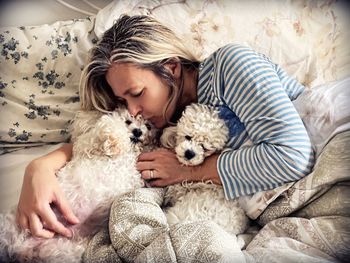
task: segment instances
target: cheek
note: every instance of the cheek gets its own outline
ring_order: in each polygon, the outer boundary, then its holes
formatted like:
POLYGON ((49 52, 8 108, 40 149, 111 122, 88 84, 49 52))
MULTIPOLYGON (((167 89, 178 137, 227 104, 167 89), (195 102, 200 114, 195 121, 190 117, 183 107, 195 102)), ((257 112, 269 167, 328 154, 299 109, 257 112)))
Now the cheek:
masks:
MULTIPOLYGON (((154 115, 161 116, 169 100, 169 93, 167 88, 165 87, 161 87, 157 89, 159 90, 154 90, 153 94, 149 97, 145 103, 147 103, 148 108, 154 115)), ((171 104, 168 108, 167 115, 169 114, 168 112, 174 112, 173 108, 174 108, 171 104)))

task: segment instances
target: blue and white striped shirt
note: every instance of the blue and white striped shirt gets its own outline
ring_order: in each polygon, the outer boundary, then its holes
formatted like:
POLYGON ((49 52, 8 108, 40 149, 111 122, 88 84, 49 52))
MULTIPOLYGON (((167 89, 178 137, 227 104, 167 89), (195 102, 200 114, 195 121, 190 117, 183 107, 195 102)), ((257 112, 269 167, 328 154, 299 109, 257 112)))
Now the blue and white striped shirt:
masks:
POLYGON ((226 149, 219 156, 217 166, 218 172, 224 188, 226 198, 230 199, 240 196, 275 188, 285 183, 297 180, 306 175, 310 172, 314 162, 314 156, 310 140, 302 121, 293 105, 292 101, 303 91, 304 87, 294 79, 290 77, 277 65, 273 63, 265 56, 256 52, 250 48, 238 45, 226 45, 215 52, 201 63, 198 84, 198 103, 210 105, 219 109, 221 115, 228 120, 230 136, 226 149), (249 147, 240 147, 249 138, 254 144, 249 147))

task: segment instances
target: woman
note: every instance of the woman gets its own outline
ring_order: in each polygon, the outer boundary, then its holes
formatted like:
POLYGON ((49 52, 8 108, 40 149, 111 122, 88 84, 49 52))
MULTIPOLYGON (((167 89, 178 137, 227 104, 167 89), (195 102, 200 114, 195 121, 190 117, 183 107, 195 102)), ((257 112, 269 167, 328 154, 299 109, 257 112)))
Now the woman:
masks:
MULTIPOLYGON (((125 103, 132 115, 139 114, 153 122, 156 127, 161 128, 176 122, 185 106, 193 102, 203 103, 217 107, 227 122, 230 130, 229 150, 209 157, 203 164, 197 167, 189 167, 181 166, 173 153, 164 149, 140 155, 137 167, 144 179, 149 180, 151 186, 160 187, 184 181, 212 180, 215 184, 222 184, 227 198, 232 198, 274 188, 287 182, 296 180, 309 173, 313 163, 313 154, 310 141, 304 126, 291 101, 303 91, 304 87, 264 56, 255 52, 250 48, 237 45, 228 45, 219 49, 201 63, 170 30, 148 16, 123 16, 104 35, 101 40, 91 52, 90 62, 86 67, 80 92, 82 109, 87 110, 95 109, 106 112, 113 110, 118 103, 125 103), (248 136, 254 142, 251 147, 239 148, 248 136)), ((22 228, 29 229, 34 236, 50 238, 57 232, 68 237, 72 234, 58 221, 51 209, 50 204, 55 204, 70 223, 74 224, 78 221, 70 209, 57 183, 55 171, 60 168, 72 157, 72 146, 68 144, 59 149, 31 162, 26 169, 20 198, 18 206, 17 221, 22 228)))

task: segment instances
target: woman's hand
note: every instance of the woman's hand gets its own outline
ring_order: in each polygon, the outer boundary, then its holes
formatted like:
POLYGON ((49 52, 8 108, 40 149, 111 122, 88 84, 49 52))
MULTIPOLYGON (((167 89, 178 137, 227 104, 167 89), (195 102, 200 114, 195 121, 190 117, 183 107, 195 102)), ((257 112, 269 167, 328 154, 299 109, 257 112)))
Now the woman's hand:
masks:
POLYGON ((50 204, 55 204, 69 223, 75 224, 79 222, 73 213, 62 192, 55 174, 56 170, 49 159, 45 156, 31 162, 26 168, 20 197, 17 209, 16 220, 17 224, 24 229, 28 229, 35 237, 52 238, 57 233, 61 234, 67 237, 71 237, 72 235, 71 231, 60 222, 58 220, 50 204))
POLYGON ((184 181, 205 181, 210 180, 216 184, 221 184, 221 182, 216 167, 218 155, 213 155, 205 159, 205 162, 197 166, 186 166, 180 163, 177 158, 175 153, 163 148, 149 153, 142 153, 139 157, 136 167, 141 173, 142 178, 148 181, 148 184, 153 187, 162 187, 173 184, 180 183, 184 181))

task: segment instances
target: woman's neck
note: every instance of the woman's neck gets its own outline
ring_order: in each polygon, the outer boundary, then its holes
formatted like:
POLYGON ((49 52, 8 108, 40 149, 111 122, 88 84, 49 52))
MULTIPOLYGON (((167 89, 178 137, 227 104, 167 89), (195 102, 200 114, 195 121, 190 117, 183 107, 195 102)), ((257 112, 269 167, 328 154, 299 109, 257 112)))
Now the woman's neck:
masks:
POLYGON ((197 69, 193 69, 189 70, 184 69, 184 79, 182 96, 179 101, 180 105, 179 106, 185 107, 190 104, 193 103, 197 102, 197 93, 198 75, 198 71, 197 69))
MULTIPOLYGON (((171 121, 173 122, 177 122, 177 121, 181 116, 182 112, 185 108, 187 106, 192 103, 196 103, 198 100, 197 96, 198 74, 198 69, 183 69, 183 78, 184 76, 183 85, 183 89, 177 104, 176 106, 176 110, 171 121)), ((181 83, 178 84, 181 85, 181 83)))

